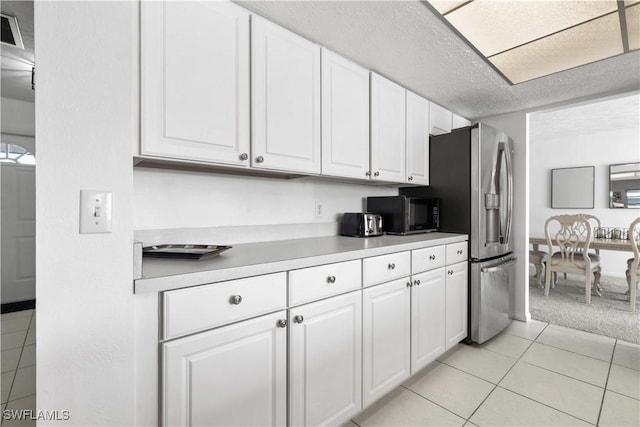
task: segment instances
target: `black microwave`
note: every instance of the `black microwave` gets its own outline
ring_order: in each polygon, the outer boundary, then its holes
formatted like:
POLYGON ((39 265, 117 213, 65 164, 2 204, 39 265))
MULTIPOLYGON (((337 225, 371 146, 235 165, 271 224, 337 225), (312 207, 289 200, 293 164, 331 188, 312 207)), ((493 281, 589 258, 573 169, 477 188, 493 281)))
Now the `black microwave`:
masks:
POLYGON ((392 234, 405 234, 422 233, 430 231, 436 231, 439 227, 439 200, 434 198, 409 197, 405 196, 387 196, 383 197, 367 197, 367 204, 366 211, 381 214, 385 233, 392 234))

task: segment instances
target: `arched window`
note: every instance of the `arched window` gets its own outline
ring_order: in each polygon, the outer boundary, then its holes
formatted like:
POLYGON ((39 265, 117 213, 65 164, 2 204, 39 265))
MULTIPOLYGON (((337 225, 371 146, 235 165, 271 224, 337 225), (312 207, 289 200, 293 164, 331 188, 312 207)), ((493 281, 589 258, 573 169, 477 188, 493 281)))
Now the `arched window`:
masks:
POLYGON ((35 156, 30 152, 24 148, 18 145, 14 144, 0 143, 0 163, 8 163, 28 165, 35 165, 35 156))

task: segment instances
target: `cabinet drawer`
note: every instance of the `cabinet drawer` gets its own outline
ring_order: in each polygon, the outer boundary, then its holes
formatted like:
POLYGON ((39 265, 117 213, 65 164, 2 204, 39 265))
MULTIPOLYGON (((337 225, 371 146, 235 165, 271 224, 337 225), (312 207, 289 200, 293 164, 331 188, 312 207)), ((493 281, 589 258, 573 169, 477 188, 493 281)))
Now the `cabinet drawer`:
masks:
POLYGON ((289 274, 289 305, 292 306, 357 289, 361 287, 361 260, 355 260, 346 262, 330 264, 314 267, 290 271, 289 274))
POLYGON ((399 278, 410 275, 410 267, 411 255, 409 251, 390 254, 363 259, 363 286, 370 286, 375 284, 382 283, 399 278))
POLYGON ((169 339, 272 311, 286 308, 286 272, 278 273, 241 279, 174 291, 165 292, 163 296, 163 339, 169 339))
POLYGON ((444 266, 445 264, 445 259, 446 249, 444 245, 438 246, 415 250, 412 251, 412 274, 421 272, 444 266))
POLYGON ((467 261, 468 257, 467 252, 468 244, 467 241, 453 244, 448 244, 446 247, 446 264, 449 265, 460 262, 467 261))

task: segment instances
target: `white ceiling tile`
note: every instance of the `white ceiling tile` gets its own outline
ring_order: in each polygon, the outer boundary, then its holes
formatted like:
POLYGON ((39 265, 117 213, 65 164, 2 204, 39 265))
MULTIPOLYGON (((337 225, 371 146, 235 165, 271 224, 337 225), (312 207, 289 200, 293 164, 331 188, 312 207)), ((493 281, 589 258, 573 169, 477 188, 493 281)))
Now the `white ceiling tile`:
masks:
POLYGON ((640 4, 634 5, 636 6, 626 8, 625 11, 628 35, 629 49, 632 50, 640 49, 640 4))
POLYGON ((623 48, 618 15, 614 13, 572 28, 492 57, 489 59, 514 83, 518 83, 610 57, 623 53, 623 48))
POLYGON ((613 0, 596 1, 586 0, 506 1, 486 0, 476 0, 450 13, 445 18, 454 26, 487 57, 592 19, 617 10, 617 2, 613 0))

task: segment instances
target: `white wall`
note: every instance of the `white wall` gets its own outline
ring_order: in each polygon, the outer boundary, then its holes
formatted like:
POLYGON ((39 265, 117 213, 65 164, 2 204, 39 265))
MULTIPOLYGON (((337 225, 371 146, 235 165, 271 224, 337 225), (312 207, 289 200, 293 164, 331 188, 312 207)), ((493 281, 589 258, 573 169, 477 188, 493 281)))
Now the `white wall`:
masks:
POLYGON ((134 425, 135 400, 134 391, 134 296, 132 292, 132 211, 133 188, 131 147, 137 135, 138 59, 138 5, 134 2, 79 2, 34 2, 36 56, 38 63, 38 92, 36 97, 38 165, 36 182, 37 194, 36 210, 37 214, 37 406, 39 410, 70 410, 70 418, 65 425, 134 425), (79 235, 79 195, 81 188, 113 191, 113 232, 108 234, 79 235))
POLYGON ((1 98, 1 133, 29 136, 35 136, 35 104, 28 102, 5 98, 1 98))
POLYGON ((515 241, 514 255, 519 259, 516 265, 516 283, 510 294, 511 318, 525 321, 530 319, 528 287, 528 213, 529 209, 527 171, 528 165, 527 158, 528 154, 527 131, 527 112, 516 112, 479 120, 506 132, 514 141, 514 171, 513 178, 514 192, 513 215, 513 233, 515 241))
MULTIPOLYGON (((609 164, 640 162, 640 126, 632 121, 627 128, 609 128, 604 122, 600 132, 585 132, 577 125, 569 132, 562 132, 543 138, 536 138, 535 128, 544 125, 548 120, 548 115, 543 121, 538 114, 532 114, 530 124, 532 135, 530 157, 530 234, 544 235, 544 224, 547 218, 554 215, 584 212, 597 216, 604 227, 618 227, 627 228, 632 221, 640 215, 640 211, 636 209, 609 209, 609 164), (551 169, 579 166, 595 166, 594 209, 551 209, 551 169)), ((631 253, 608 251, 601 251, 601 265, 603 274, 613 276, 624 277, 626 268, 626 260, 631 257, 631 253)), ((640 112, 636 112, 636 117, 640 117, 640 112)))
MULTIPOLYGON (((134 168, 134 228, 139 230, 176 228, 253 226, 287 224, 309 224, 336 223, 339 214, 346 212, 361 212, 363 208, 363 197, 370 196, 398 194, 397 188, 383 187, 360 184, 349 184, 329 181, 316 178, 286 179, 146 168, 134 168), (315 216, 315 201, 321 202, 324 211, 321 218, 315 216)), ((282 239, 308 236, 283 235, 282 239)), ((331 226, 330 230, 335 234, 335 227, 331 226)))

